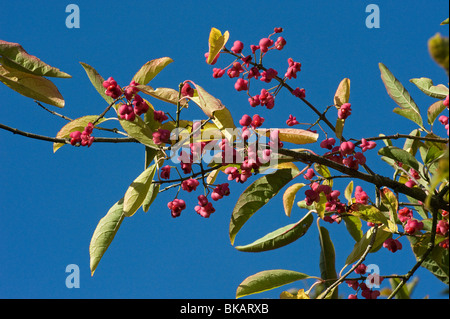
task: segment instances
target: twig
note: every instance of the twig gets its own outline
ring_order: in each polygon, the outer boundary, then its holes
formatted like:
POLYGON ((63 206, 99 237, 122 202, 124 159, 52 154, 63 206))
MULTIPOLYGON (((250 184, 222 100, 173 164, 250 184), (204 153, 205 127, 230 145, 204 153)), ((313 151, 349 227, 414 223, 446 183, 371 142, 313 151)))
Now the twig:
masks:
POLYGON ((349 271, 342 276, 327 288, 324 293, 321 294, 321 298, 317 299, 322 299, 326 297, 330 291, 331 291, 336 287, 342 283, 359 265, 363 263, 366 257, 372 248, 375 241, 376 235, 378 228, 375 224, 373 233, 369 244, 366 248, 364 252, 358 261, 353 265, 349 271))
POLYGON ((398 292, 406 283, 427 258, 434 248, 435 246, 436 229, 437 221, 437 216, 438 214, 436 209, 432 209, 432 216, 433 214, 432 221, 430 241, 426 250, 423 255, 418 258, 417 262, 413 267, 407 274, 402 277, 400 282, 397 286, 391 293, 388 297, 388 299, 392 299, 398 292))
MULTIPOLYGON (((50 142, 59 143, 70 144, 69 139, 51 137, 22 131, 18 129, 10 127, 0 123, 0 129, 4 129, 4 130, 12 132, 13 134, 17 134, 23 136, 34 139, 47 141, 50 142)), ((130 137, 122 138, 111 138, 99 137, 95 137, 94 142, 105 143, 129 143, 133 142, 138 143, 136 139, 130 137)))

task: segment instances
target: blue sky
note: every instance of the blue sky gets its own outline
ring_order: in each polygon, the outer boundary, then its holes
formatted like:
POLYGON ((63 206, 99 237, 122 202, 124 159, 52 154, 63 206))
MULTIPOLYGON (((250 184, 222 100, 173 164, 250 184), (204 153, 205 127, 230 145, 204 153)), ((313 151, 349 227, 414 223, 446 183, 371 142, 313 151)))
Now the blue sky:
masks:
MULTIPOLYGON (((79 62, 90 64, 105 78, 112 76, 122 85, 127 85, 134 74, 146 61, 166 56, 175 60, 149 84, 155 87, 177 87, 180 82, 189 79, 201 85, 229 108, 237 122, 244 113, 253 114, 245 94, 234 90, 234 81, 227 78, 212 79, 212 66, 205 64, 204 54, 208 49, 208 37, 211 26, 230 33, 230 43, 240 39, 247 46, 272 33, 274 27, 284 27, 285 50, 270 53, 265 60, 268 66, 284 70, 289 57, 302 63, 302 70, 291 85, 306 88, 306 99, 322 110, 333 103, 333 96, 340 81, 347 76, 351 81, 352 115, 346 123, 344 136, 358 139, 383 134, 408 133, 415 128, 409 121, 391 112, 395 104, 389 97, 380 78, 378 63, 383 62, 407 88, 420 107, 423 117, 433 100, 425 96, 407 80, 418 77, 430 77, 436 84, 449 82, 445 72, 432 61, 427 51, 427 40, 437 32, 448 36, 448 28, 438 24, 448 16, 448 2, 396 1, 236 1, 219 2, 203 1, 74 1, 80 8, 80 29, 69 29, 65 26, 67 1, 7 1, 0 24, 0 39, 19 43, 30 53, 72 75, 72 79, 54 79, 66 102, 65 108, 58 111, 72 118, 101 113, 106 105, 92 86, 79 62), (380 5, 381 23, 380 29, 367 29, 365 7, 371 3, 380 5)), ((173 192, 160 193, 148 213, 139 212, 126 220, 91 278, 89 268, 89 243, 96 225, 114 203, 122 197, 128 186, 143 169, 143 148, 132 144, 115 145, 98 143, 89 148, 64 147, 53 155, 51 143, 33 140, 0 131, 0 195, 1 213, 0 228, 0 298, 234 298, 237 285, 248 276, 263 270, 283 268, 319 276, 319 246, 317 229, 314 224, 305 236, 289 246, 273 251, 257 254, 239 252, 230 245, 228 234, 230 214, 239 195, 247 185, 232 184, 232 195, 216 204, 216 212, 207 220, 194 213, 195 197, 184 196, 189 208, 178 218, 173 220, 165 204, 175 196, 173 192), (65 287, 66 267, 71 263, 80 267, 80 289, 69 289, 65 287)), ((0 84, 1 109, 0 123, 23 130, 53 137, 66 122, 40 109, 31 101, 0 84)), ((246 223, 236 239, 236 245, 247 244, 269 232, 300 219, 306 212, 295 208, 290 219, 284 215, 280 194, 246 223)), ((290 113, 301 122, 315 122, 314 114, 286 91, 281 91, 273 111, 257 108, 258 113, 266 118, 265 127, 283 126, 290 113)), ((406 273, 415 261, 405 240, 404 249, 395 255, 385 250, 370 256, 367 263, 379 264, 382 274, 406 273)), ((329 229, 336 248, 338 271, 343 265, 354 244, 342 225, 321 224, 329 229)), ((441 298, 440 293, 446 286, 422 268, 417 273, 420 279, 414 298, 441 298)), ((377 157, 375 149, 369 157, 369 165, 390 177, 393 172, 377 157)), ((303 281, 254 296, 277 298, 280 292, 290 287, 305 288, 303 281)), ((185 115, 192 119, 202 119, 202 112, 194 104, 185 115)), ((174 113, 174 107, 155 101, 155 108, 174 113)), ((223 55, 217 65, 226 67, 232 60, 223 55)), ((343 287, 341 294, 345 297, 351 291, 343 287)))

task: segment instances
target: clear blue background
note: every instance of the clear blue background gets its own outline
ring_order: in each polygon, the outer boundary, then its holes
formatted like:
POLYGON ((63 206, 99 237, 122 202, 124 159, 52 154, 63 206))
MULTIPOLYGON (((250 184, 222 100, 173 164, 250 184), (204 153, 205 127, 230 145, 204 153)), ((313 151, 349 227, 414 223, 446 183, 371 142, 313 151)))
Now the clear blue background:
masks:
MULTIPOLYGON (((146 61, 165 56, 175 60, 150 83, 153 87, 176 87, 187 78, 201 85, 229 108, 237 121, 244 113, 257 113, 266 118, 265 127, 283 127, 290 113, 301 122, 315 122, 315 117, 309 109, 286 91, 280 92, 273 111, 249 108, 245 94, 234 91, 234 81, 227 78, 212 79, 212 66, 205 64, 204 54, 208 49, 208 37, 211 26, 231 33, 230 44, 241 39, 247 48, 272 32, 274 27, 284 27, 287 44, 283 51, 271 51, 265 60, 266 65, 277 69, 283 75, 289 56, 303 64, 298 79, 290 81, 291 87, 305 87, 308 100, 321 110, 332 104, 335 91, 342 78, 351 78, 351 100, 353 113, 346 124, 344 136, 358 139, 383 134, 408 133, 415 128, 413 123, 393 113, 395 103, 387 96, 377 64, 382 61, 410 91, 425 117, 427 108, 434 102, 407 80, 424 76, 434 79, 435 84, 448 82, 445 72, 432 61, 427 51, 427 40, 438 31, 448 36, 448 26, 438 25, 449 15, 447 1, 221 1, 74 1, 81 10, 81 29, 68 29, 65 24, 67 1, 2 1, 2 17, 0 21, 0 39, 19 43, 30 53, 72 75, 71 79, 53 79, 66 101, 65 109, 51 108, 73 118, 89 114, 100 114, 106 105, 92 86, 79 62, 91 64, 105 78, 113 76, 123 87, 146 61), (365 27, 366 7, 370 2, 380 5, 381 29, 369 29, 365 27)), ((186 195, 188 207, 177 220, 171 217, 166 204, 175 194, 170 191, 160 194, 148 213, 139 212, 124 221, 116 237, 101 261, 94 276, 90 276, 88 247, 96 225, 114 203, 121 198, 131 182, 143 169, 143 148, 134 144, 95 144, 90 148, 64 147, 53 155, 51 143, 28 139, 0 129, 0 298, 234 298, 237 285, 248 276, 263 270, 284 268, 319 276, 319 244, 315 223, 303 238, 283 249, 257 254, 239 252, 230 245, 228 234, 230 214, 239 195, 247 185, 232 184, 232 195, 215 204, 217 211, 207 220, 194 213, 195 197, 186 195), (65 267, 76 263, 80 268, 80 289, 67 289, 65 267)), ((0 84, 0 122, 22 130, 54 137, 65 121, 42 110, 30 100, 0 84)), ((247 244, 267 233, 301 218, 306 212, 295 208, 290 219, 284 215, 280 194, 248 221, 236 238, 236 245, 247 244)), ((415 262, 407 241, 403 239, 404 250, 393 254, 384 249, 368 257, 366 264, 378 264, 382 274, 405 274, 415 262)), ((336 248, 338 273, 354 244, 343 225, 321 223, 329 229, 336 248)), ((448 298, 440 293, 447 287, 427 271, 421 268, 416 274, 421 278, 413 297, 448 298)), ((392 176, 392 171, 378 158, 375 149, 369 153, 369 166, 385 175, 392 176)), ((280 292, 292 287, 307 288, 303 281, 251 297, 278 298, 280 292)), ((194 104, 184 115, 191 119, 202 119, 201 111, 194 104)), ((154 101, 154 107, 174 114, 174 106, 154 101)), ((225 67, 233 60, 223 55, 216 66, 225 67)), ((355 185, 362 185, 373 199, 373 188, 357 181, 355 185)), ((351 290, 342 286, 341 295, 346 298, 351 290)), ((256 94, 263 85, 253 85, 252 94, 256 94)), ((330 110, 330 118, 334 121, 336 111, 330 110)), ((437 133, 445 134, 438 122, 437 133)), ((348 181, 342 181, 339 185, 343 189, 348 181)))

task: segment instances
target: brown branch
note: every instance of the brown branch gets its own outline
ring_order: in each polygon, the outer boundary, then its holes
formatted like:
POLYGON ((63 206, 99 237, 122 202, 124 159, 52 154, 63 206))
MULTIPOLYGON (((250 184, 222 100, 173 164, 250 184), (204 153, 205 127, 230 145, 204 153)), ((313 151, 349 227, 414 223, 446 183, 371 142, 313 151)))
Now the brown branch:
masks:
MULTIPOLYGON (((313 154, 309 152, 299 151, 295 151, 287 149, 279 149, 277 153, 284 155, 289 156, 298 161, 306 163, 315 163, 323 165, 336 170, 342 173, 367 182, 379 187, 385 186, 395 191, 424 202, 427 197, 427 193, 418 187, 410 188, 403 184, 389 178, 375 174, 376 175, 370 175, 350 168, 344 165, 335 162, 324 157, 313 154)), ((432 195, 430 203, 431 208, 449 210, 449 204, 442 199, 435 195, 432 195)))
MULTIPOLYGON (((57 143, 71 144, 70 143, 69 139, 51 137, 22 131, 18 129, 10 127, 0 123, 0 128, 13 133, 30 138, 40 140, 57 143)), ((136 139, 130 137, 122 138, 111 138, 99 137, 95 137, 93 142, 106 143, 129 143, 133 142, 138 143, 136 139)))

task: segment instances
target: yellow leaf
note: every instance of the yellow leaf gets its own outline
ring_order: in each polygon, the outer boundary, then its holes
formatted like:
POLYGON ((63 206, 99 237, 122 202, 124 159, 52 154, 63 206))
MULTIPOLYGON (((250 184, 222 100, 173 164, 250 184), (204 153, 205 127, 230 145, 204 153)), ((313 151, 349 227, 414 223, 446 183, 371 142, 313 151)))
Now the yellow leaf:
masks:
POLYGON ((225 31, 223 35, 222 35, 221 31, 213 27, 211 30, 209 37, 209 55, 207 61, 208 64, 211 64, 215 58, 226 44, 229 38, 229 32, 225 31))
POLYGON ((283 195, 283 203, 285 212, 288 217, 290 217, 291 212, 294 202, 296 194, 305 184, 301 183, 296 183, 288 188, 283 195))
POLYGON ((340 83, 334 97, 334 103, 336 106, 340 106, 345 103, 348 103, 350 95, 350 79, 346 78, 344 78, 340 83))
MULTIPOLYGON (((285 128, 287 129, 271 129, 279 131, 279 141, 297 144, 307 144, 316 142, 318 138, 318 134, 310 131, 299 129, 285 128)), ((270 129, 256 129, 257 133, 261 135, 270 136, 270 129)))

